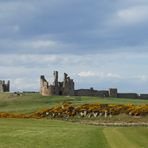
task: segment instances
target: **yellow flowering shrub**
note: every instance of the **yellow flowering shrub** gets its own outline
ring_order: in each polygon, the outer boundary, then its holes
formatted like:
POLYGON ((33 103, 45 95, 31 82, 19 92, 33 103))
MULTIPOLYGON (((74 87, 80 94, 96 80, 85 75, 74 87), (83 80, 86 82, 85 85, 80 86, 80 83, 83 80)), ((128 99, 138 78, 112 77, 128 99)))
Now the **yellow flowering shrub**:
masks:
POLYGON ((86 116, 90 117, 93 116, 95 117, 103 115, 107 116, 108 115, 118 115, 124 113, 133 116, 143 116, 148 115, 148 104, 144 105, 122 104, 101 104, 97 103, 93 104, 73 105, 69 103, 64 103, 64 104, 50 108, 43 109, 38 111, 31 114, 20 114, 8 113, 0 112, 0 118, 36 118, 38 119, 46 117, 57 118, 67 118, 71 116, 79 116, 83 117, 86 116))

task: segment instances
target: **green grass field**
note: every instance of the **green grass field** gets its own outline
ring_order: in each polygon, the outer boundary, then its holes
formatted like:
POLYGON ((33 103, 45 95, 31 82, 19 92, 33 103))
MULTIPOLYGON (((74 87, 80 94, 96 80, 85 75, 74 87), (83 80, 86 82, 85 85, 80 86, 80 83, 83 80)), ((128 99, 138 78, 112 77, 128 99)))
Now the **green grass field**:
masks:
POLYGON ((83 125, 72 123, 61 121, 51 120, 43 119, 45 120, 22 119, 0 119, 0 148, 146 148, 148 144, 147 137, 148 139, 148 127, 101 127, 97 126, 83 125))
POLYGON ((1 93, 0 96, 0 112, 8 112, 25 113, 29 113, 35 111, 39 109, 50 107, 55 105, 59 105, 59 103, 62 103, 66 101, 71 102, 75 104, 94 103, 102 103, 107 104, 105 103, 123 104, 130 104, 128 103, 137 104, 148 104, 148 100, 132 99, 113 98, 108 98, 90 97, 79 97, 70 96, 72 97, 62 96, 54 96, 48 97, 42 96, 38 94, 25 94, 22 96, 14 96, 13 94, 1 93))
MULTIPOLYGON (((65 121, 46 119, 0 119, 0 148, 120 148, 147 148, 148 143, 147 138, 148 140, 148 127, 108 127, 89 125, 79 124, 79 122, 75 123, 65 121)), ((148 104, 148 100, 129 99, 109 98, 87 97, 70 97, 60 96, 44 97, 38 94, 25 94, 22 96, 15 96, 12 94, 2 93, 0 96, 0 112, 30 113, 43 108, 51 107, 55 105, 58 105, 66 101, 71 102, 75 104, 94 103, 96 102, 101 103, 130 104, 128 103, 137 104, 148 104)), ((120 116, 120 120, 122 118, 126 119, 128 117, 120 116)), ((143 121, 147 122, 148 118, 145 118, 143 121)), ((117 120, 115 116, 112 120, 117 120)))

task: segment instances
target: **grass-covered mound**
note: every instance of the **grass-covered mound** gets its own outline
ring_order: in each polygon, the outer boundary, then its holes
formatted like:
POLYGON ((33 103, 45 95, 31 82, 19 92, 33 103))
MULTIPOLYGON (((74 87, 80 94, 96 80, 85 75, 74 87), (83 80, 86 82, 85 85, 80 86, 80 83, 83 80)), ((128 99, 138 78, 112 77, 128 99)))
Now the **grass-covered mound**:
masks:
POLYGON ((3 118, 42 118, 46 117, 51 118, 58 118, 66 120, 69 119, 73 121, 78 120, 78 121, 83 120, 96 120, 100 122, 135 122, 148 122, 148 100, 134 99, 109 98, 90 97, 62 96, 52 96, 48 97, 42 96, 41 95, 37 93, 31 94, 22 94, 18 96, 18 95, 10 93, 1 93, 0 96, 0 117, 3 118), (140 116, 140 118, 135 118, 135 116, 140 116), (71 104, 66 103, 71 101, 71 104), (64 102, 65 106, 63 104, 64 102))
POLYGON ((70 102, 77 105, 78 104, 90 104, 94 103, 109 104, 148 104, 148 100, 136 99, 131 99, 113 98, 108 98, 92 97, 68 96, 52 96, 48 97, 42 96, 41 95, 37 93, 31 94, 23 94, 20 96, 10 93, 0 93, 0 112, 26 113, 31 113, 43 108, 47 108, 51 107, 56 106, 63 103, 64 102, 70 102))
POLYGON ((0 112, 0 118, 34 118, 39 119, 43 118, 58 119, 71 121, 75 121, 83 123, 89 122, 88 123, 100 124, 105 123, 109 123, 109 122, 113 124, 118 123, 122 123, 122 125, 129 125, 126 123, 135 123, 139 125, 148 125, 148 104, 143 105, 123 104, 101 104, 97 103, 91 104, 79 104, 75 105, 70 103, 63 103, 63 104, 48 108, 44 108, 35 112, 29 113, 23 113, 25 114, 18 113, 4 112, 0 112), (90 122, 90 120, 94 121, 98 121, 96 122, 90 122), (81 122, 81 121, 85 121, 85 122, 81 122))

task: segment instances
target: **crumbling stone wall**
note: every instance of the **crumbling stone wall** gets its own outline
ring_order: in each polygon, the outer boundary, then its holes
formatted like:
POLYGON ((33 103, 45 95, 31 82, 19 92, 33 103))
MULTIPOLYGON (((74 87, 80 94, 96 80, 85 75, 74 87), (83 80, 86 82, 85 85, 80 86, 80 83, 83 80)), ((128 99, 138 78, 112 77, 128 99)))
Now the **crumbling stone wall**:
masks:
POLYGON ((138 95, 137 93, 118 93, 118 92, 117 88, 111 88, 108 90, 95 90, 92 88, 88 89, 83 89, 75 90, 75 94, 73 95, 78 96, 92 96, 105 97, 120 98, 132 98, 136 99, 137 98, 144 99, 148 99, 148 94, 142 94, 138 95))
POLYGON ((49 85, 47 81, 43 75, 40 78, 40 93, 45 96, 56 95, 67 95, 71 96, 74 95, 74 81, 68 77, 68 76, 65 72, 64 75, 64 80, 61 82, 58 81, 58 71, 54 71, 53 76, 54 74, 54 80, 53 84, 49 85))
POLYGON ((40 93, 45 96, 51 95, 49 93, 49 87, 48 83, 43 75, 40 77, 40 93))
POLYGON ((63 93, 62 91, 63 95, 67 95, 68 94, 72 96, 73 94, 74 96, 74 82, 71 78, 70 80, 70 76, 69 78, 68 76, 65 72, 64 74, 64 78, 63 85, 63 93))
POLYGON ((139 95, 136 93, 118 93, 117 97, 120 98, 139 98, 139 95))
POLYGON ((7 82, 7 84, 4 80, 0 80, 0 92, 9 92, 10 90, 10 81, 7 82))
POLYGON ((148 99, 148 94, 140 94, 139 98, 142 99, 148 99))
POLYGON ((83 89, 75 90, 75 91, 74 95, 77 96, 92 96, 105 97, 109 97, 109 94, 107 90, 95 90, 92 88, 88 89, 83 89))
POLYGON ((110 88, 109 91, 109 96, 112 97, 117 98, 118 94, 117 92, 117 88, 110 88))
MULTIPOLYGON (((54 79, 53 84, 50 84, 49 86, 48 82, 43 75, 40 78, 40 94, 44 95, 44 96, 61 95, 65 95, 74 96, 72 95, 79 96, 93 96, 104 97, 121 98, 133 98, 148 99, 148 94, 140 94, 140 95, 136 93, 118 93, 118 92, 117 88, 111 88, 108 90, 94 90, 93 88, 87 89, 82 89, 74 90, 74 83, 73 79, 71 79, 65 72, 64 75, 64 80, 61 82, 58 81, 58 71, 54 71, 53 76, 54 74, 54 79)), ((3 89, 8 90, 5 88, 8 88, 8 84, 4 86, 1 84, 5 84, 1 82, 0 83, 0 90, 1 92, 5 90, 3 89)))

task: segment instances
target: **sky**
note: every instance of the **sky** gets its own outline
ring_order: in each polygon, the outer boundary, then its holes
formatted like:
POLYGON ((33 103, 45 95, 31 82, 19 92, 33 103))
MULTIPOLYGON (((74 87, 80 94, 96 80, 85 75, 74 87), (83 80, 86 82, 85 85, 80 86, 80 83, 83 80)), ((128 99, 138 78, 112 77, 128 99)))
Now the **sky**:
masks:
POLYGON ((59 78, 62 82, 64 72, 68 73, 74 80, 76 89, 94 87, 94 89, 105 90, 109 88, 117 88, 121 92, 127 92, 148 93, 148 21, 148 1, 146 0, 92 0, 0 0, 0 80, 11 80, 11 91, 39 91, 40 79, 39 81, 40 75, 44 75, 51 84, 53 81, 53 71, 55 70, 59 71, 59 78))

